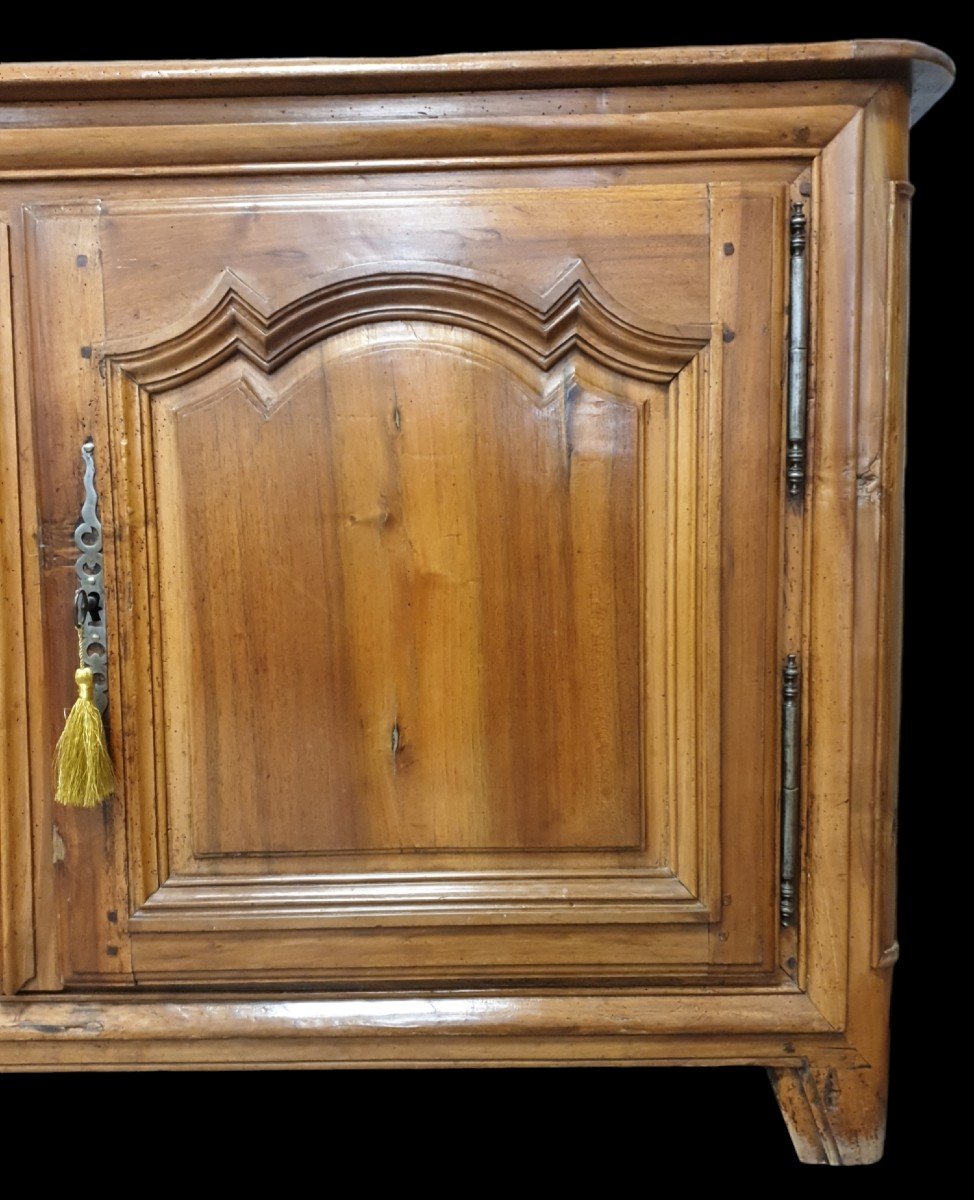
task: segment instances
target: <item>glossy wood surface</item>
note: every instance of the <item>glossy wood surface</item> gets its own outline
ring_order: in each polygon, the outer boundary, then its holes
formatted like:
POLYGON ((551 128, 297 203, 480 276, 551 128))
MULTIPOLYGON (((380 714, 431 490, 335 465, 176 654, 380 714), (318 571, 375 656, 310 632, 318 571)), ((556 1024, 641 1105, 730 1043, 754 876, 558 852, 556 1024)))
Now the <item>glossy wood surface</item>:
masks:
POLYGON ((192 845, 198 856, 352 851, 610 849, 640 846, 638 524, 640 407, 585 393, 570 376, 554 388, 482 336, 423 322, 396 321, 334 337, 275 373, 270 395, 260 373, 225 372, 169 394, 153 414, 162 614, 176 793, 194 797, 192 845))
POLYGON ((906 80, 910 87, 915 120, 949 88, 955 71, 951 60, 937 49, 912 40, 864 39, 855 41, 774 45, 672 47, 599 51, 517 52, 404 59, 310 59, 86 63, 0 64, 0 97, 17 101, 67 98, 272 95, 471 91, 515 87, 661 85, 689 83, 759 81, 874 78, 906 80))
POLYGON ((3 588, 4 789, 0 811, 0 1067, 19 1069, 597 1062, 756 1063, 768 1066, 799 1154, 809 1162, 870 1162, 882 1151, 891 963, 896 958, 893 894, 909 123, 949 81, 949 60, 913 43, 868 43, 341 64, 332 62, 0 67, 0 548, 3 588), (110 731, 120 795, 99 813, 52 812, 50 759, 72 666, 71 604, 80 440, 96 438, 109 589, 110 731), (811 235, 809 486, 804 506, 784 502, 782 441, 788 203, 808 205, 811 235), (803 658, 804 768, 798 928, 776 922, 779 662, 795 649, 803 658))
MULTIPOLYGON (((414 980, 456 978, 458 953, 472 978, 611 978, 723 968, 773 973, 774 533, 754 539, 755 520, 773 529, 777 417, 773 364, 781 355, 780 185, 510 188, 502 177, 457 195, 451 209, 421 181, 402 195, 269 200, 121 204, 99 222, 106 319, 105 376, 121 578, 140 581, 133 606, 118 609, 120 726, 126 794, 139 798, 143 871, 131 873, 133 966, 139 980, 414 980), (765 482, 720 509, 720 463, 766 461, 765 482), (728 651, 727 766, 720 767, 720 643, 731 626, 738 636, 728 651), (752 399, 741 418, 724 424, 724 372, 752 399), (768 688, 743 687, 737 664, 757 662, 768 688), (768 316, 731 339, 743 304, 768 316), (172 280, 197 302, 173 321, 172 280), (645 922, 672 926, 637 938, 622 929, 645 922), (720 548, 738 564, 733 580, 721 581, 720 548), (607 223, 593 230, 584 214, 597 202, 607 223)), ((60 212, 36 210, 46 238, 57 240, 60 212)))
POLYGON ((0 779, 3 788, 0 806, 0 980, 4 985, 2 991, 17 991, 33 974, 31 871, 31 805, 24 802, 30 795, 28 755, 27 682, 24 657, 25 630, 24 579, 20 542, 22 530, 16 400, 14 387, 10 241, 10 227, 4 222, 0 224, 0 514, 0 579, 0 691, 3 713, 3 753, 0 757, 0 779))

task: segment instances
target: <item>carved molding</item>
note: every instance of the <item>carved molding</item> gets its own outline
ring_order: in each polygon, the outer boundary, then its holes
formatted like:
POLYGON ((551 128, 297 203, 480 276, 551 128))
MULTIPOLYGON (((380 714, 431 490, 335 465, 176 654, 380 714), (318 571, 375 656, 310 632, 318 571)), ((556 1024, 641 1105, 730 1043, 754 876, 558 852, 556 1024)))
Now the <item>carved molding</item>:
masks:
POLYGON ((373 924, 378 916, 386 923, 421 925, 475 918, 479 924, 532 924, 542 919, 547 924, 630 923, 707 923, 710 909, 665 867, 597 872, 581 870, 527 875, 523 872, 459 873, 410 873, 407 878, 383 875, 301 876, 259 875, 209 876, 172 876, 134 913, 133 924, 143 932, 244 929, 272 922, 286 922, 286 927, 373 924))
POLYGON ((420 320, 471 329, 512 349, 544 371, 575 349, 624 376, 659 383, 670 382, 710 340, 710 326, 645 327, 608 297, 582 263, 577 262, 542 295, 518 294, 478 274, 441 271, 427 264, 420 270, 379 268, 369 274, 344 274, 272 312, 265 298, 228 270, 201 318, 151 347, 105 352, 104 358, 151 392, 168 391, 206 373, 239 353, 265 372, 273 372, 309 346, 349 329, 383 322, 420 320))
POLYGON ((164 1066, 187 1067, 378 1065, 389 1066, 505 1064, 511 1065, 635 1063, 725 1065, 747 1061, 793 1061, 826 1042, 831 1061, 846 1061, 850 1054, 802 994, 720 994, 711 989, 682 988, 680 993, 561 994, 540 988, 505 994, 481 986, 459 995, 384 992, 379 995, 220 997, 187 995, 166 1001, 151 997, 134 1004, 129 997, 108 994, 12 1001, 0 1006, 0 1070, 70 1070, 93 1063, 143 1070, 164 1066), (781 1054, 783 1037, 793 1049, 781 1054))

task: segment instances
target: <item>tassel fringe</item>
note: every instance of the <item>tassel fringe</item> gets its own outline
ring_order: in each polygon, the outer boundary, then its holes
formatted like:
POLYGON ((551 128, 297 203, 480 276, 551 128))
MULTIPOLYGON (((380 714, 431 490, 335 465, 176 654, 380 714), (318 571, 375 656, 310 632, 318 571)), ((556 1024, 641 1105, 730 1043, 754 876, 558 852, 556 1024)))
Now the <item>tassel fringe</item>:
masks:
POLYGON ((65 726, 56 746, 55 764, 57 784, 55 798, 62 805, 86 808, 96 807, 113 793, 115 784, 114 769, 108 753, 104 728, 100 712, 93 701, 93 677, 90 669, 83 667, 74 672, 78 696, 67 717, 65 726))

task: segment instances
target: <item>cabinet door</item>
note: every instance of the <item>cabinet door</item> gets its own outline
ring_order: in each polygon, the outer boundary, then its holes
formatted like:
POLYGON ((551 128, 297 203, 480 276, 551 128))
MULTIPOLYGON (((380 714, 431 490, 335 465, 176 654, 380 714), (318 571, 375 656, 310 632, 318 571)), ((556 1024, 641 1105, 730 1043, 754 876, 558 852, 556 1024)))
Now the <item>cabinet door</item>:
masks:
POLYGON ((775 973, 777 664, 780 554, 784 184, 685 182, 624 170, 410 175, 272 185, 167 185, 85 203, 32 206, 27 231, 33 395, 44 541, 47 737, 52 748, 72 684, 72 534, 80 502, 80 442, 94 437, 106 550, 109 734, 120 783, 101 812, 55 810, 65 986, 129 983, 232 987, 768 979, 775 973))

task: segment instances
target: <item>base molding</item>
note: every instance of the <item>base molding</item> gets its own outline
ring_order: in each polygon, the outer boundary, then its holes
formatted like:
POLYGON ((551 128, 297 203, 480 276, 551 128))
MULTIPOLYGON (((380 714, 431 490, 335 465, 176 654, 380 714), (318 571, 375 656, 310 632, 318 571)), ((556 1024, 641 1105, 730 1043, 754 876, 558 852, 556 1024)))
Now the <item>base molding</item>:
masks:
POLYGON ((157 1069, 216 1069, 286 1067, 650 1064, 798 1066, 810 1057, 837 1067, 853 1067, 859 1056, 801 992, 732 993, 705 991, 664 994, 360 994, 191 997, 179 998, 125 994, 77 997, 19 997, 0 1001, 0 1070, 157 1069))
POLYGON ((417 1068, 564 1066, 754 1066, 766 1068, 799 1158, 804 1162, 838 1165, 872 1163, 882 1155, 885 1127, 886 1071, 868 1065, 843 1034, 833 1029, 803 993, 781 991, 724 993, 704 990, 663 994, 377 994, 165 997, 140 994, 18 997, 0 1000, 0 1072, 417 1068))

